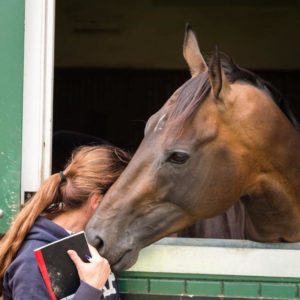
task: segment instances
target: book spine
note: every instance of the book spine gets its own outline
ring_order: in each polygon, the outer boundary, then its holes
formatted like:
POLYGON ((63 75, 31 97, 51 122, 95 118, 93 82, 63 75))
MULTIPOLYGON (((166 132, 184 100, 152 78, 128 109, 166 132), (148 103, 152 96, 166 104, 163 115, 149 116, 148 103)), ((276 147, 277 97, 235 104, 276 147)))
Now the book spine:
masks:
POLYGON ((52 289, 51 281, 49 277, 49 276, 45 263, 42 252, 39 249, 38 251, 34 251, 38 265, 42 275, 44 281, 49 294, 51 300, 57 300, 57 299, 52 289))

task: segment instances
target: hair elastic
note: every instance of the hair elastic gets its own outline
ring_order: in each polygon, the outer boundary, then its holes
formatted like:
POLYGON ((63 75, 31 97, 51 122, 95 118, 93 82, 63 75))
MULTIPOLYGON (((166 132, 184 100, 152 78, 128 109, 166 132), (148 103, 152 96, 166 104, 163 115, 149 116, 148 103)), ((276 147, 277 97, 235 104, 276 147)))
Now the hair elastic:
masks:
POLYGON ((67 179, 63 172, 64 171, 60 171, 59 173, 60 175, 60 183, 62 183, 66 181, 67 181, 67 179))

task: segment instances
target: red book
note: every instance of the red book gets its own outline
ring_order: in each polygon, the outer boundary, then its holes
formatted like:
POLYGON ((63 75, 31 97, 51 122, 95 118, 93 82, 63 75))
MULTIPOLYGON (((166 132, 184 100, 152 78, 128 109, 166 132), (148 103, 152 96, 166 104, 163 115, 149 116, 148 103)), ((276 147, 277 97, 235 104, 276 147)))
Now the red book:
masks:
POLYGON ((77 233, 34 250, 35 256, 42 276, 48 291, 51 300, 58 300, 63 299, 74 294, 80 285, 80 281, 77 270, 73 262, 67 253, 68 250, 75 250, 83 261, 88 262, 88 258, 91 256, 85 234, 82 230, 81 232, 77 233))

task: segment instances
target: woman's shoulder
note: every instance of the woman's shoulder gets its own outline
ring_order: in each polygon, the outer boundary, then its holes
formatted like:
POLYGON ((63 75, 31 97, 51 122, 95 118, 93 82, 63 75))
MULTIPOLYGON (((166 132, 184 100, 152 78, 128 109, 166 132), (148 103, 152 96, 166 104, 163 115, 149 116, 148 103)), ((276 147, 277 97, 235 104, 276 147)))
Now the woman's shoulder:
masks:
POLYGON ((36 261, 34 253, 34 250, 45 245, 46 243, 40 241, 28 240, 30 241, 25 241, 20 249, 17 254, 17 255, 9 267, 8 266, 7 272, 13 274, 20 270, 24 270, 32 271, 32 267, 33 265, 35 269, 36 267, 36 261))
POLYGON ((37 285, 37 282, 41 282, 41 278, 36 261, 34 253, 34 249, 41 247, 43 243, 39 241, 35 241, 31 240, 32 241, 26 241, 22 246, 18 252, 16 257, 7 269, 4 276, 3 282, 3 286, 5 291, 11 291, 17 287, 26 290, 26 285, 29 289, 31 283, 37 285))
POLYGON ((35 257, 34 250, 41 247, 53 242, 61 238, 68 236, 68 233, 61 227, 55 224, 50 220, 44 217, 39 217, 35 222, 30 231, 27 235, 15 258, 9 267, 7 271, 13 273, 17 270, 23 269, 27 269, 31 270, 34 264, 35 269, 37 266, 35 257))

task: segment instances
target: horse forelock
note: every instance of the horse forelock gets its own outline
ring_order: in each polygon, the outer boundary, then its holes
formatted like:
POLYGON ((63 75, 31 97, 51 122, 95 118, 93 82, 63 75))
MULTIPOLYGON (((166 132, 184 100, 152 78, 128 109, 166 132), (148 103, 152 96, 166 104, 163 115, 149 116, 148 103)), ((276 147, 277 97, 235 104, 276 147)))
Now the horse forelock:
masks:
POLYGON ((207 96, 211 89, 209 78, 207 72, 204 72, 194 77, 193 77, 183 84, 183 86, 181 87, 177 98, 169 109, 167 115, 167 119, 165 123, 165 134, 170 138, 170 131, 172 131, 172 135, 176 136, 180 133, 184 126, 187 121, 191 119, 199 106, 203 102, 207 96))

